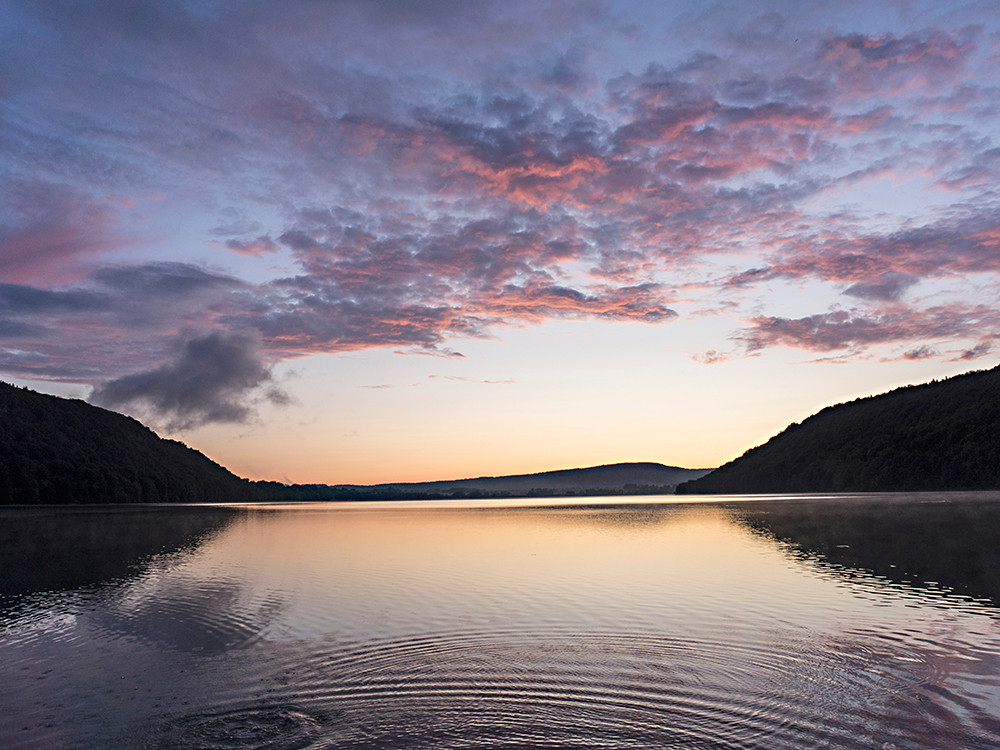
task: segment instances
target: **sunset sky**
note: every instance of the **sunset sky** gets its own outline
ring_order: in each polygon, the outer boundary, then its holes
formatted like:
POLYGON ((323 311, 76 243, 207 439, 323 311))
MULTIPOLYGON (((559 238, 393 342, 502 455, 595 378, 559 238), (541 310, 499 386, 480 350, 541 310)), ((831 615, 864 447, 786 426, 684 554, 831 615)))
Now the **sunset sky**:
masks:
POLYGON ((688 467, 716 467, 828 404, 997 364, 1000 332, 1000 10, 995 2, 568 2, 167 0, 0 2, 0 378, 128 413, 245 476, 298 482, 373 483, 520 473, 624 461, 653 461, 688 467))

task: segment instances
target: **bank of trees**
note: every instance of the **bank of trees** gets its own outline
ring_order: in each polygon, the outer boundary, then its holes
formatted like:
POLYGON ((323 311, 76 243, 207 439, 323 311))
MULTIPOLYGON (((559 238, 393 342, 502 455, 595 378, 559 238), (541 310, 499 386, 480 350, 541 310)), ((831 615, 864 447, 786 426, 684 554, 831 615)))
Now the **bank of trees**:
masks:
POLYGON ((516 490, 485 490, 474 487, 370 486, 286 485, 278 482, 246 480, 235 475, 197 451, 177 441, 163 439, 136 420, 80 401, 41 394, 0 382, 0 504, 183 503, 352 500, 412 500, 526 496, 667 493, 674 486, 628 485, 606 489, 592 488, 516 490))
POLYGON ((826 408, 800 424, 793 424, 776 437, 702 478, 679 485, 678 493, 765 493, 1000 489, 1000 367, 921 385, 902 388, 880 395, 826 408))
POLYGON ((163 440, 136 420, 79 401, 54 397, 0 382, 0 504, 182 502, 221 502, 246 500, 257 491, 256 484, 240 478, 193 449, 173 440, 163 440))

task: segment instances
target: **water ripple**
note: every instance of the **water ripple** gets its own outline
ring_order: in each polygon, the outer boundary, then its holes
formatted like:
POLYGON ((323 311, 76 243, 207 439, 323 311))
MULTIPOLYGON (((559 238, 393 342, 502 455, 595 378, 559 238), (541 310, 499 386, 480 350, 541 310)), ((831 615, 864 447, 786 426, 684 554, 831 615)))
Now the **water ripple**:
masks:
POLYGON ((875 654, 884 667, 871 670, 873 652, 843 643, 809 649, 800 643, 673 639, 652 633, 622 634, 528 633, 504 630, 440 633, 362 643, 301 644, 270 665, 268 699, 294 708, 252 710, 254 696, 234 686, 212 713, 172 719, 166 736, 199 731, 199 747, 226 747, 241 722, 264 738, 272 724, 293 723, 296 727, 274 747, 357 748, 571 747, 758 748, 771 750, 832 747, 861 750, 886 747, 931 748, 948 736, 967 749, 992 747, 973 738, 990 719, 970 705, 957 705, 949 691, 920 684, 920 675, 889 653, 875 654), (967 721, 979 727, 971 734, 961 727, 967 721), (219 738, 213 745, 204 738, 214 731, 219 738))
POLYGON ((293 707, 266 707, 202 714, 186 717, 160 728, 161 733, 156 748, 196 748, 203 750, 301 750, 312 745, 320 728, 320 723, 314 718, 293 707))
POLYGON ((233 581, 214 581, 196 586, 160 586, 151 591, 126 591, 91 618, 93 625, 117 638, 140 640, 183 651, 221 652, 245 646, 255 641, 265 626, 282 607, 281 597, 273 596, 261 600, 245 601, 243 589, 233 581))

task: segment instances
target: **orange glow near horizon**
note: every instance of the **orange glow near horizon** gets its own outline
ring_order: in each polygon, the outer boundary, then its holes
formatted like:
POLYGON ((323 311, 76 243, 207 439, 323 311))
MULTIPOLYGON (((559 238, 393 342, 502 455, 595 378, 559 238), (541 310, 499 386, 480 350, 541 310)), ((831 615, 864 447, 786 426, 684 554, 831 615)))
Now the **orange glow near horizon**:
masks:
POLYGON ((963 362, 944 370, 927 361, 874 369, 881 379, 871 388, 873 366, 744 360, 728 368, 704 365, 689 358, 664 360, 655 349, 658 328, 636 323, 609 323, 580 332, 601 340, 604 356, 596 358, 574 344, 579 322, 510 331, 508 346, 517 346, 526 357, 515 364, 506 352, 479 355, 496 349, 484 341, 464 359, 402 357, 386 351, 322 359, 320 370, 300 371, 296 376, 298 402, 262 412, 273 430, 245 428, 235 440, 226 426, 206 426, 192 432, 185 440, 240 476, 293 483, 364 484, 431 481, 530 473, 624 462, 648 461, 687 468, 714 468, 828 405, 966 371, 963 362), (497 380, 494 356, 506 357, 497 380), (810 373, 787 381, 785 373, 810 373), (331 394, 328 383, 339 383, 331 394))

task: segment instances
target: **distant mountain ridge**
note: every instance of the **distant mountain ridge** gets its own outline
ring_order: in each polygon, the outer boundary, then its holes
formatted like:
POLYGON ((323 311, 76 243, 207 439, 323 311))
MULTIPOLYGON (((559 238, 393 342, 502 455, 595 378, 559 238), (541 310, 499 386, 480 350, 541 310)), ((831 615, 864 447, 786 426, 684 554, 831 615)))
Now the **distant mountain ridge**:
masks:
POLYGON ((919 385, 901 387, 891 392, 825 408, 799 424, 793 423, 777 436, 701 478, 679 485, 679 494, 809 493, 814 492, 975 490, 1000 490, 1000 366, 919 385))
POLYGON ((458 491, 515 492, 548 491, 560 492, 590 490, 625 491, 631 489, 653 489, 667 491, 680 483, 706 475, 712 469, 688 469, 649 462, 632 462, 516 475, 492 476, 455 480, 414 483, 395 483, 375 485, 371 487, 406 491, 423 492, 438 491, 444 493, 458 491))
POLYGON ((48 395, 0 382, 0 504, 181 503, 277 501, 412 499, 463 497, 498 497, 522 494, 645 494, 671 491, 678 482, 704 475, 708 470, 689 470, 652 463, 621 464, 511 476, 419 483, 400 483, 373 485, 294 485, 243 479, 183 443, 161 438, 135 419, 77 400, 48 395))

